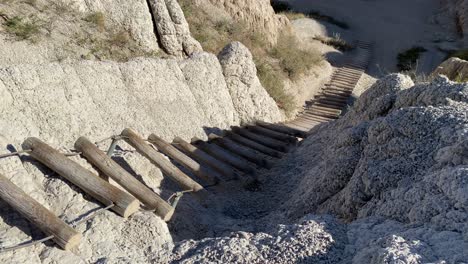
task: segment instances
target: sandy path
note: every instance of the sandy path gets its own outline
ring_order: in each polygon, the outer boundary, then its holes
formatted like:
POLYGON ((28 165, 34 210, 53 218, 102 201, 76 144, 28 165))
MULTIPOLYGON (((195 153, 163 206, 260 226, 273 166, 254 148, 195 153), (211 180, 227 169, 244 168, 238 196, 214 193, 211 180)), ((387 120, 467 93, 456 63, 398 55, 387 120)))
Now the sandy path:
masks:
MULTIPOLYGON (((379 76, 391 72, 397 71, 396 65, 397 63, 396 57, 399 52, 406 50, 416 45, 423 46, 430 50, 435 50, 436 43, 432 42, 435 38, 436 33, 440 34, 443 29, 431 22, 433 16, 437 11, 439 7, 439 1, 435 0, 355 0, 290 0, 291 5, 298 11, 316 10, 348 23, 352 32, 342 30, 341 35, 350 41, 353 38, 367 41, 371 41, 375 43, 375 51, 369 72, 372 76, 379 76)), ((431 59, 425 62, 423 71, 429 71, 436 67, 441 61, 440 56, 434 56, 428 55, 431 59)))

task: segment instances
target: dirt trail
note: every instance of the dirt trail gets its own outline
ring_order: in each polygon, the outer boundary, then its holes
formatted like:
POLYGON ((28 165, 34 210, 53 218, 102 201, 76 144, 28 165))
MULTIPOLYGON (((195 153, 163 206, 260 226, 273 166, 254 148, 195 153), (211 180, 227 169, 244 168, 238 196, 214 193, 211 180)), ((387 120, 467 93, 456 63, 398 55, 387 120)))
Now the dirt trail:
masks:
MULTIPOLYGON (((431 52, 435 52, 436 42, 444 33, 443 29, 432 21, 439 8, 439 0, 416 0, 412 1, 400 0, 373 0, 369 1, 355 0, 325 0, 321 1, 291 0, 289 2, 295 10, 304 12, 314 10, 347 23, 351 29, 344 30, 332 25, 326 25, 330 36, 335 32, 339 33, 347 40, 361 39, 375 43, 375 51, 369 72, 373 77, 397 71, 397 54, 414 46, 424 46, 431 52)), ((423 72, 428 73, 443 61, 437 54, 424 61, 423 72)))

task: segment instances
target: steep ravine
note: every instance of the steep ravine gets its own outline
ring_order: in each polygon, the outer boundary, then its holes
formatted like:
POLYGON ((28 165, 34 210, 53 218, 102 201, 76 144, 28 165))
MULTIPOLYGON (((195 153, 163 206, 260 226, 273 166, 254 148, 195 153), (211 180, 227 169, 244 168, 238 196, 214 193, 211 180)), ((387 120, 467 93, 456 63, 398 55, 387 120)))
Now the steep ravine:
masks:
POLYGON ((178 237, 195 239, 176 243, 174 263, 196 263, 200 262, 225 263, 392 263, 462 263, 468 261, 468 225, 468 201, 465 196, 468 173, 468 83, 452 83, 441 77, 428 84, 414 85, 410 78, 402 75, 391 75, 379 81, 361 96, 351 110, 338 121, 316 127, 310 137, 271 170, 260 172, 260 189, 256 192, 250 192, 231 186, 216 193, 216 199, 211 200, 206 208, 181 211, 170 229, 178 237))

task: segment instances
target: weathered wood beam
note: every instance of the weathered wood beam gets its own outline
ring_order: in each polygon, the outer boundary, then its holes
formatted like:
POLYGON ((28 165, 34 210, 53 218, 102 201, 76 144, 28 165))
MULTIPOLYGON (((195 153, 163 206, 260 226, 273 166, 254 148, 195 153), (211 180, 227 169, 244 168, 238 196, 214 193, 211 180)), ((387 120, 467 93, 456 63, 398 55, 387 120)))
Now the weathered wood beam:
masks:
POLYGON ((246 128, 251 131, 255 133, 263 135, 277 140, 286 142, 295 144, 298 141, 296 137, 290 136, 283 133, 278 132, 259 126, 247 126, 246 128))
POLYGON ((48 236, 54 236, 53 241, 58 245, 65 250, 69 250, 74 248, 79 245, 82 235, 76 231, 39 203, 24 192, 4 176, 0 174, 0 198, 8 204, 15 210, 31 222, 35 226, 38 228, 48 236))
POLYGON ((223 161, 217 159, 202 150, 187 142, 180 137, 176 137, 173 141, 174 146, 178 148, 195 160, 199 161, 198 162, 206 164, 219 172, 223 175, 226 180, 232 180, 240 178, 235 171, 233 167, 232 167, 223 161))
POLYGON ((224 137, 224 138, 214 134, 209 134, 209 138, 212 142, 221 146, 222 147, 227 149, 232 152, 237 154, 254 163, 262 167, 267 168, 271 168, 273 165, 267 160, 261 157, 258 153, 253 150, 233 141, 228 138, 224 137))
POLYGON ((289 148, 286 143, 270 138, 265 137, 251 132, 245 129, 243 129, 239 127, 233 126, 232 131, 249 139, 261 144, 279 151, 286 152, 290 149, 289 148))
POLYGON ((256 124, 263 127, 276 131, 287 134, 292 135, 303 138, 305 138, 307 137, 307 133, 301 130, 298 130, 293 128, 287 127, 283 125, 278 124, 274 124, 261 121, 257 121, 256 124))
POLYGON ((237 134, 230 131, 226 131, 226 135, 234 141, 252 149, 253 149, 267 155, 277 158, 281 158, 284 154, 275 150, 265 146, 249 139, 237 134))
POLYGON ((26 139, 22 145, 24 150, 30 150, 30 156, 39 161, 75 185, 79 187, 88 194, 105 205, 115 204, 111 209, 125 218, 136 212, 140 206, 139 200, 122 190, 112 185, 78 164, 37 138, 32 137, 27 139, 26 139))
POLYGON ((207 152, 216 158, 224 161, 230 164, 236 168, 249 174, 255 175, 256 170, 240 157, 229 152, 223 149, 215 144, 211 144, 203 141, 195 137, 192 140, 196 146, 200 147, 203 150, 207 152))
POLYGON ((127 128, 121 134, 127 142, 135 148, 139 153, 147 158, 154 164, 162 170, 164 174, 171 178, 174 181, 182 188, 185 190, 191 190, 197 192, 204 190, 203 186, 196 182, 174 165, 160 153, 144 141, 143 138, 131 129, 127 128))
POLYGON ((155 145, 158 150, 171 158, 183 166, 191 171, 197 176, 204 180, 208 183, 212 185, 218 183, 219 181, 218 173, 214 171, 207 168, 186 155, 173 146, 168 143, 161 138, 154 134, 151 134, 148 138, 149 142, 155 145))
POLYGON ((161 197, 139 181, 108 156, 95 145, 85 137, 80 137, 75 143, 75 148, 82 153, 83 156, 92 164, 98 168, 101 173, 111 178, 126 190, 138 199, 150 210, 155 210, 155 213, 165 221, 169 221, 174 213, 174 208, 172 207, 164 200, 161 197))

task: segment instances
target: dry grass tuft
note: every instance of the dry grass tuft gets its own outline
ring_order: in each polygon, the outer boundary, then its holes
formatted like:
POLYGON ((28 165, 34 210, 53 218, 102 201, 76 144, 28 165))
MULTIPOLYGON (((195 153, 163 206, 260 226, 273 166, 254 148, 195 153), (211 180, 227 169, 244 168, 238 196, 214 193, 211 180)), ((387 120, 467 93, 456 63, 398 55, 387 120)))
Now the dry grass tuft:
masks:
POLYGON ((281 69, 268 62, 264 60, 256 60, 257 70, 257 74, 262 84, 265 88, 271 97, 273 98, 280 108, 284 110, 286 114, 292 113, 295 109, 294 98, 289 94, 285 91, 284 82, 284 74, 281 69))
POLYGON ((299 77, 311 69, 311 67, 321 62, 323 59, 320 53, 312 50, 304 50, 299 48, 300 45, 296 37, 290 34, 284 34, 280 36, 280 37, 276 46, 271 49, 270 53, 272 57, 278 59, 281 67, 283 70, 289 77, 292 81, 299 79, 299 77))
POLYGON ((233 41, 239 41, 249 48, 254 58, 257 68, 258 76, 262 84, 270 95, 283 110, 288 114, 294 111, 295 106, 294 99, 285 89, 284 83, 288 80, 296 80, 313 66, 322 60, 321 56, 317 51, 299 49, 300 45, 294 35, 288 34, 283 34, 278 40, 278 44, 272 47, 266 40, 265 36, 260 32, 250 30, 247 26, 240 22, 234 21, 228 18, 222 18, 215 16, 207 10, 196 7, 192 0, 180 0, 179 2, 189 23, 192 35, 200 42, 204 50, 214 53, 218 53, 228 44, 233 41))
POLYGON ((326 45, 332 46, 341 51, 348 51, 354 48, 353 47, 353 46, 349 44, 343 39, 341 37, 339 34, 336 34, 332 37, 326 37, 318 35, 313 38, 315 40, 317 40, 326 45))
POLYGON ((3 25, 8 33, 15 36, 19 40, 29 40, 34 41, 34 37, 40 33, 40 26, 35 18, 30 19, 26 19, 18 16, 15 16, 11 18, 7 18, 3 25))
POLYGON ((95 12, 86 16, 84 19, 86 21, 94 24, 98 30, 103 31, 105 30, 106 24, 106 20, 105 15, 101 12, 95 12))

